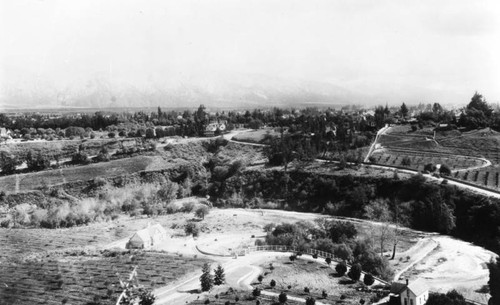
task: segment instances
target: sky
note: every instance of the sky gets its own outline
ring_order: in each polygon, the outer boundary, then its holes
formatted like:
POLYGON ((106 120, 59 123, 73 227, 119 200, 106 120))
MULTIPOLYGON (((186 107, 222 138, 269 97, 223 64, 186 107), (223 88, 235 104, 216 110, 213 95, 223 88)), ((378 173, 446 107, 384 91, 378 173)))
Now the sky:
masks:
POLYGON ((165 1, 147 0, 0 0, 0 97, 5 101, 10 95, 49 91, 58 93, 83 90, 97 80, 118 88, 130 86, 144 90, 173 87, 203 81, 208 85, 213 81, 237 80, 240 75, 326 83, 341 87, 353 92, 381 98, 395 104, 403 100, 413 102, 437 99, 445 103, 466 103, 477 89, 491 102, 500 103, 500 2, 496 0, 424 0, 418 1, 396 0, 389 1, 357 0, 244 0, 199 0, 165 1))

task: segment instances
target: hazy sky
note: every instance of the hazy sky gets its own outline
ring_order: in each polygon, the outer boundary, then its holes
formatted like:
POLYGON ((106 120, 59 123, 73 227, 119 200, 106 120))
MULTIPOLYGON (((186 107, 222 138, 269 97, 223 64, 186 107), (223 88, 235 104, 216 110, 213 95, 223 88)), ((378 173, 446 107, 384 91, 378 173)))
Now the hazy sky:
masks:
POLYGON ((147 88, 153 84, 168 85, 206 77, 215 79, 219 75, 248 74, 326 82, 369 95, 385 95, 398 94, 398 98, 423 99, 437 92, 449 103, 457 99, 469 99, 477 89, 491 102, 500 102, 500 0, 405 1, 343 0, 314 1, 232 0, 163 1, 99 0, 0 0, 0 83, 3 96, 15 90, 84 88, 91 80, 100 79, 111 83, 147 88))

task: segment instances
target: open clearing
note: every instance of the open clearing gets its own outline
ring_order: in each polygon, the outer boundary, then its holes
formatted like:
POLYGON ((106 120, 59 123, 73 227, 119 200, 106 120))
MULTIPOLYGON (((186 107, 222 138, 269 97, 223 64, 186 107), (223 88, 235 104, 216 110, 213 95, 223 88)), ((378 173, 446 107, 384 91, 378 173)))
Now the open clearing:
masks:
POLYGON ((232 139, 236 141, 252 143, 261 144, 270 144, 265 141, 266 136, 276 137, 280 135, 278 132, 274 131, 274 129, 270 128, 263 128, 265 129, 253 130, 249 131, 240 133, 232 137, 232 139))

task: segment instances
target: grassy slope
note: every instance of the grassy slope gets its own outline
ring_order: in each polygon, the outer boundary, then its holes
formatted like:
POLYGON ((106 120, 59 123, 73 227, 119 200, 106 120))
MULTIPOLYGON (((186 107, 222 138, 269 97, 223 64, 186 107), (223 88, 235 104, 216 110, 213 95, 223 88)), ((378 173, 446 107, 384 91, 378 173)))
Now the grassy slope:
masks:
POLYGON ((259 129, 241 133, 233 137, 233 140, 237 141, 255 143, 261 144, 265 144, 263 141, 266 134, 268 134, 272 136, 279 136, 279 133, 271 129, 259 129))

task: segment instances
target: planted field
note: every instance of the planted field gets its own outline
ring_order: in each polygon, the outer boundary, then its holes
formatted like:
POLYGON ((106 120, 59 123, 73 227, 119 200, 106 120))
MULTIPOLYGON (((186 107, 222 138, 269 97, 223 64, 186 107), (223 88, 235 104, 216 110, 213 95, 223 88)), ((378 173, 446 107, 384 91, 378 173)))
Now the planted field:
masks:
POLYGON ((371 155, 377 164, 392 166, 404 167, 420 171, 423 171, 425 165, 429 163, 434 164, 445 164, 453 171, 460 170, 482 166, 485 162, 481 159, 465 156, 452 155, 429 152, 423 152, 392 149, 388 149, 381 151, 377 151, 371 155))
POLYGON ((424 130, 412 132, 409 126, 393 126, 384 134, 379 137, 379 144, 386 149, 377 151, 371 155, 375 158, 375 163, 383 165, 400 166, 422 171, 425 164, 429 163, 436 164, 446 164, 453 172, 451 177, 484 187, 496 190, 500 188, 499 178, 500 172, 500 133, 487 129, 477 130, 461 133, 457 130, 432 132, 424 130), (491 162, 491 166, 484 166, 487 165, 481 157, 491 162), (404 165, 402 159, 406 158, 404 165))
POLYGON ((146 287, 151 288, 158 286, 164 286, 195 270, 199 270, 205 261, 192 257, 182 257, 152 252, 137 252, 119 251, 117 252, 104 252, 81 256, 57 256, 44 258, 40 260, 26 261, 19 263, 3 264, 0 274, 0 304, 66 304, 86 304, 97 300, 103 304, 114 304, 121 291, 119 279, 126 279, 135 266, 137 266, 138 282, 146 287))
POLYGON ((45 185, 55 185, 65 183, 91 180, 98 177, 111 177, 130 174, 151 169, 158 170, 163 163, 159 158, 147 156, 139 156, 135 157, 88 165, 30 173, 0 177, 0 191, 12 192, 27 191, 37 189, 45 185))

